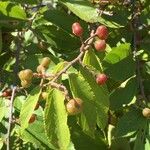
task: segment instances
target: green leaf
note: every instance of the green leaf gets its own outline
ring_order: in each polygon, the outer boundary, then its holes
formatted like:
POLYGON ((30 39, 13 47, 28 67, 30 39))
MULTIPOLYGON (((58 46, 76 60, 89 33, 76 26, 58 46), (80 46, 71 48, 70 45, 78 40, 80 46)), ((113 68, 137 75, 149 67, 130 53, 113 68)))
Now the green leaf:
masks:
POLYGON ((96 135, 97 134, 95 138, 92 138, 83 132, 81 128, 75 123, 71 125, 71 134, 72 140, 76 149, 77 150, 84 150, 89 149, 93 150, 91 149, 96 150, 105 150, 107 149, 107 145, 106 144, 103 140, 104 140, 102 136, 103 135, 100 135, 99 131, 96 131, 96 135))
POLYGON ((33 89, 30 93, 25 101, 25 102, 22 107, 21 109, 20 116, 20 122, 22 131, 28 127, 28 122, 34 111, 36 105, 39 99, 40 93, 40 87, 37 87, 33 89))
POLYGON ((64 54, 76 51, 80 46, 80 42, 78 38, 71 35, 67 32, 62 29, 57 27, 58 26, 50 25, 41 25, 37 27, 36 28, 37 34, 43 38, 43 40, 44 40, 51 45, 51 47, 55 49, 58 52, 64 54))
POLYGON ((131 51, 130 44, 126 43, 127 44, 122 44, 117 47, 112 48, 112 52, 111 50, 105 57, 103 61, 104 72, 111 78, 117 81, 124 80, 125 80, 134 75, 135 73, 135 61, 133 59, 133 54, 132 56, 131 51))
POLYGON ((135 75, 136 65, 135 60, 134 62, 133 57, 131 54, 130 56, 122 60, 117 63, 113 64, 108 64, 104 63, 103 66, 105 67, 104 71, 108 76, 116 81, 124 81, 128 79, 130 77, 135 75))
POLYGON ((6 20, 4 19, 13 19, 11 18, 25 20, 26 18, 26 14, 24 10, 20 6, 15 4, 8 1, 6 2, 0 2, 0 10, 1 14, 0 12, 0 17, 3 21, 3 18, 5 22, 6 20))
MULTIPOLYGON (((135 95, 136 95, 137 91, 137 80, 138 79, 134 78, 129 79, 131 80, 125 81, 125 86, 121 87, 121 86, 114 90, 110 95, 110 108, 111 110, 115 110, 120 109, 123 105, 124 104, 129 104, 132 100, 135 95)), ((122 84, 124 84, 123 82, 122 84)))
POLYGON ((109 63, 110 64, 114 64, 122 60, 131 54, 131 51, 130 44, 126 43, 127 44, 122 44, 117 47, 113 47, 111 51, 105 56, 104 61, 105 62, 109 63))
MULTIPOLYGON (((32 143, 38 146, 40 148, 38 149, 43 149, 43 147, 41 146, 43 146, 48 149, 54 149, 55 147, 50 144, 47 138, 44 127, 43 120, 43 112, 42 108, 39 112, 39 114, 37 114, 37 118, 35 122, 29 125, 27 129, 23 131, 23 133, 21 135, 21 139, 23 139, 23 141, 32 143)), ((20 132, 20 127, 19 130, 20 132)))
POLYGON ((5 112, 7 109, 4 102, 2 98, 0 98, 0 123, 5 115, 5 112))
POLYGON ((87 51, 86 51, 83 59, 83 63, 87 65, 89 65, 93 67, 99 71, 100 72, 102 72, 102 70, 100 62, 98 58, 93 51, 94 50, 89 50, 87 51))
POLYGON ((92 135, 94 134, 94 129, 96 125, 96 109, 94 99, 94 94, 88 84, 84 79, 79 76, 75 74, 70 74, 69 77, 69 82, 71 90, 72 93, 74 98, 81 98, 83 101, 83 112, 81 114, 80 121, 81 121, 80 123, 82 127, 83 131, 84 131, 89 134, 92 135))
POLYGON ((107 116, 109 104, 109 98, 108 91, 106 85, 100 86, 97 84, 95 78, 86 68, 80 67, 80 71, 86 82, 88 82, 88 83, 94 94, 94 98, 96 106, 97 114, 97 122, 98 126, 102 128, 103 129, 104 129, 107 123, 108 116, 107 116))
POLYGON ((144 134, 140 131, 139 131, 136 137, 135 144, 134 145, 134 149, 132 150, 145 150, 145 140, 143 136, 145 136, 141 134, 144 134))
POLYGON ((63 61, 65 62, 61 62, 57 64, 54 68, 53 73, 55 74, 62 70, 67 64, 67 62, 63 61))
POLYGON ((72 33, 72 29, 71 28, 72 25, 76 20, 77 19, 72 16, 68 15, 69 14, 62 12, 64 11, 54 10, 49 10, 45 12, 44 15, 44 19, 45 19, 59 27, 66 31, 70 33, 72 33), (64 20, 66 21, 61 21, 64 20))
POLYGON ((70 143, 70 132, 67 123, 67 112, 66 112, 64 103, 65 97, 60 91, 56 89, 53 89, 49 91, 49 93, 48 98, 46 102, 46 106, 44 114, 45 116, 45 125, 46 133, 49 139, 50 143, 58 149, 67 150, 68 147, 70 143))
POLYGON ((2 50, 2 31, 0 27, 0 54, 2 50))
POLYGON ((135 109, 134 107, 134 109, 126 113, 118 122, 116 129, 116 136, 118 136, 127 137, 132 135, 139 129, 144 128, 147 120, 143 117, 141 110, 135 109))
MULTIPOLYGON (((107 19, 103 19, 105 18, 99 16, 97 10, 91 2, 83 0, 78 0, 74 1, 70 0, 59 0, 66 6, 67 6, 70 11, 71 11, 77 16, 83 20, 87 22, 94 23, 99 22, 106 25, 107 26, 112 28, 116 28, 123 27, 124 25, 127 21, 127 14, 124 13, 122 16, 122 13, 115 13, 118 14, 114 16, 115 20, 113 21, 112 17, 104 17, 107 19), (122 20, 123 20, 123 23, 119 21, 122 20), (121 18, 123 19, 120 19, 121 18)), ((118 11, 120 10, 119 8, 118 11)))

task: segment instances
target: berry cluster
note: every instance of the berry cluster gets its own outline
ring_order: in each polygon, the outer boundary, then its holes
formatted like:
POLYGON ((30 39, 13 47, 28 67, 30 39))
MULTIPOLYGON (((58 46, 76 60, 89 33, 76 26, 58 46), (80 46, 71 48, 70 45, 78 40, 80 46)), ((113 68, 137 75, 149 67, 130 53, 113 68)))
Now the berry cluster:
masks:
MULTIPOLYGON (((106 45, 105 39, 106 40, 108 36, 108 28, 103 25, 102 25, 97 28, 95 33, 93 37, 93 39, 95 38, 94 46, 96 50, 100 52, 101 51, 105 51, 106 45)), ((79 98, 75 98, 71 99, 69 98, 66 104, 66 109, 69 115, 75 115, 80 113, 83 109, 83 101, 79 98)), ((21 83, 22 87, 26 88, 30 86, 32 79, 34 75, 32 71, 33 70, 28 69, 20 71, 18 75, 21 81, 21 83)), ((44 57, 40 63, 40 64, 41 65, 37 66, 37 70, 38 74, 42 75, 41 77, 45 76, 46 69, 48 68, 51 61, 49 57, 44 57)), ((80 24, 81 23, 75 22, 72 26, 72 30, 73 34, 81 38, 83 34, 83 29, 80 24)), ((107 81, 107 76, 104 74, 101 73, 96 75, 96 80, 97 84, 102 85, 107 81)), ((46 92, 42 92, 40 96, 41 99, 47 99, 47 94, 46 92)), ((29 122, 29 123, 33 123, 35 120, 37 115, 33 114, 30 119, 29 122)), ((38 109, 39 105, 39 103, 38 102, 35 108, 36 109, 38 109)))
MULTIPOLYGON (((20 71, 18 75, 21 81, 21 84, 23 88, 28 88, 31 84, 32 79, 34 75, 32 70, 28 69, 27 69, 20 71)), ((41 74, 44 74, 49 65, 51 61, 49 57, 44 57, 41 62, 39 66, 37 68, 37 72, 41 74)))
MULTIPOLYGON (((106 40, 108 37, 109 32, 108 31, 107 27, 103 25, 101 25, 96 29, 95 36, 97 37, 94 43, 94 45, 95 49, 99 52, 104 52, 106 48, 106 40)), ((81 37, 83 34, 83 29, 79 23, 78 22, 74 22, 76 23, 73 23, 72 28, 72 33, 76 35, 77 36, 81 37)), ((105 84, 106 80, 107 82, 108 77, 104 74, 99 74, 96 76, 96 80, 97 84, 101 85, 105 84)))

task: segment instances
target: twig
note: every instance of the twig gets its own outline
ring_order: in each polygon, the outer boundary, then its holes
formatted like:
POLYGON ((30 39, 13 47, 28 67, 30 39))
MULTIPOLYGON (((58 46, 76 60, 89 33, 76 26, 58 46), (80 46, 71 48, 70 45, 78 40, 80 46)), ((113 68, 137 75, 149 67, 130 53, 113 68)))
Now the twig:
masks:
POLYGON ((54 82, 64 73, 75 63, 78 61, 79 61, 79 59, 83 56, 84 52, 83 50, 81 53, 80 51, 80 53, 74 60, 70 61, 68 65, 62 70, 53 78, 52 82, 54 82))
POLYGON ((13 107, 13 103, 15 95, 15 93, 17 88, 15 85, 12 90, 12 93, 10 101, 10 105, 9 118, 9 122, 7 132, 6 145, 7 143, 7 150, 10 150, 10 139, 11 127, 12 119, 13 107))
POLYGON ((67 89, 64 85, 56 83, 57 82, 50 82, 50 86, 58 89, 61 91, 63 91, 67 100, 69 101, 70 100, 69 93, 67 89))
POLYGON ((12 92, 10 103, 10 107, 9 118, 9 122, 7 132, 6 142, 7 144, 7 150, 10 150, 10 140, 11 126, 12 121, 13 107, 13 103, 15 95, 16 89, 17 91, 17 85, 16 87, 17 83, 18 74, 19 68, 18 70, 19 61, 20 47, 21 47, 20 43, 21 45, 20 36, 18 32, 18 39, 16 41, 16 48, 17 46, 16 50, 15 55, 16 60, 14 69, 14 73, 15 77, 14 75, 14 80, 12 92))
POLYGON ((135 6, 136 8, 135 4, 136 6, 135 2, 136 4, 135 0, 132 0, 132 6, 133 4, 132 9, 133 12, 132 17, 132 25, 135 30, 133 32, 133 51, 135 56, 134 56, 136 61, 136 65, 137 77, 138 82, 141 94, 145 101, 147 101, 146 95, 145 95, 143 82, 140 70, 140 62, 138 56, 136 56, 137 51, 138 53, 137 46, 137 34, 136 30, 138 26, 139 18, 139 13, 137 16, 137 12, 135 6))
POLYGON ((74 64, 80 60, 81 60, 81 59, 85 52, 89 47, 92 43, 93 42, 93 38, 97 35, 94 34, 94 30, 93 32, 92 30, 91 35, 86 41, 85 39, 85 42, 81 45, 80 50, 80 54, 73 60, 69 62, 67 66, 56 75, 52 80, 52 82, 54 82, 64 73, 74 64))

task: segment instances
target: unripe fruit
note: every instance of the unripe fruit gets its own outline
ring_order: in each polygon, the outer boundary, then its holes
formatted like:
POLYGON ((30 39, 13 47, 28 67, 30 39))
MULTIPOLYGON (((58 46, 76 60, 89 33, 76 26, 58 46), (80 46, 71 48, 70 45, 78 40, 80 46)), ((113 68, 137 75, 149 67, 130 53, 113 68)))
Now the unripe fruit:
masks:
POLYGON ((150 118, 150 109, 148 108, 144 108, 142 112, 143 116, 147 118, 150 118))
POLYGON ((30 124, 34 122, 36 119, 36 114, 32 114, 32 117, 31 115, 30 119, 28 123, 30 123, 30 124))
POLYGON ((37 68, 37 72, 41 74, 44 74, 46 69, 41 65, 40 64, 37 68))
POLYGON ((47 92, 42 92, 41 95, 41 99, 46 100, 48 96, 47 92))
POLYGON ((105 40, 97 40, 94 44, 95 49, 98 51, 105 51, 106 48, 106 44, 105 40))
POLYGON ((31 85, 31 81, 26 80, 22 80, 21 82, 21 86, 24 88, 27 88, 31 85))
POLYGON ((107 80, 108 79, 106 75, 104 74, 98 74, 96 78, 96 80, 97 84, 101 85, 105 84, 105 83, 107 80))
POLYGON ((24 70, 23 70, 19 72, 18 75, 19 76, 20 80, 24 80, 24 70))
POLYGON ((71 99, 66 105, 66 109, 69 115, 75 115, 81 112, 83 108, 83 101, 81 99, 77 98, 73 99, 71 99))
POLYGON ((32 80, 33 74, 32 70, 28 69, 20 71, 18 75, 21 81, 22 79, 22 81, 25 80, 30 80, 28 81, 32 80))
POLYGON ((101 39, 106 40, 108 36, 108 30, 106 26, 102 25, 98 27, 96 31, 96 35, 101 39))
POLYGON ((83 33, 83 29, 79 23, 77 22, 76 22, 72 24, 72 30, 73 34, 75 34, 77 36, 81 37, 83 33))
POLYGON ((24 72, 24 80, 30 80, 28 81, 32 80, 33 74, 32 70, 28 69, 24 70, 23 74, 24 72))
POLYGON ((46 68, 48 68, 49 65, 51 61, 49 57, 44 57, 41 62, 40 65, 46 68))

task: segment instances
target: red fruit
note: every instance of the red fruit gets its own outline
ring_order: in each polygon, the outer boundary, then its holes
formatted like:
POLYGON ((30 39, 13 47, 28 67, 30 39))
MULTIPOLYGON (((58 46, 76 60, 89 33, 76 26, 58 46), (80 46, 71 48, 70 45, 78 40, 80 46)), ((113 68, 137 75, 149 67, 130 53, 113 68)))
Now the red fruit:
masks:
POLYGON ((36 119, 36 115, 35 114, 31 114, 33 115, 30 117, 29 123, 33 123, 36 119))
POLYGON ((102 25, 98 27, 96 31, 96 35, 101 39, 106 40, 108 36, 108 30, 106 26, 102 25))
POLYGON ((95 42, 94 45, 95 49, 98 51, 105 51, 106 47, 106 43, 105 40, 99 40, 95 42))
POLYGON ((83 32, 83 28, 81 26, 78 22, 76 22, 72 24, 72 31, 75 35, 80 37, 81 35, 82 37, 83 32))
POLYGON ((105 83, 107 80, 108 79, 106 75, 104 74, 98 74, 96 78, 96 80, 97 84, 101 85, 105 84, 105 83))
POLYGON ((2 94, 3 97, 7 97, 11 96, 12 92, 12 90, 10 89, 6 89, 8 90, 5 90, 2 94))

